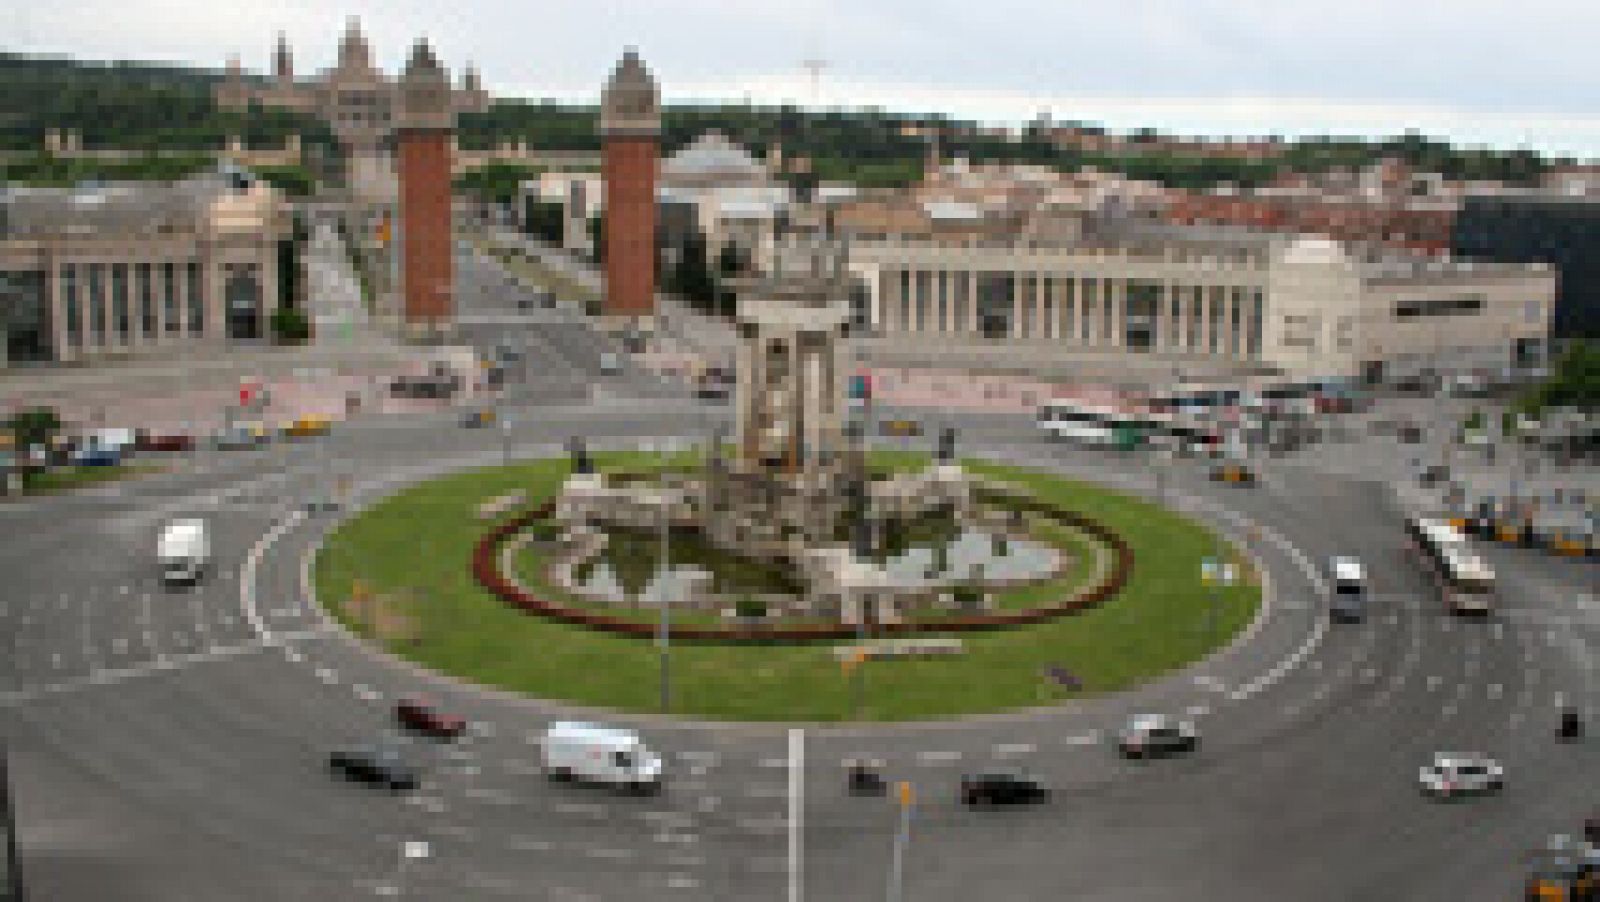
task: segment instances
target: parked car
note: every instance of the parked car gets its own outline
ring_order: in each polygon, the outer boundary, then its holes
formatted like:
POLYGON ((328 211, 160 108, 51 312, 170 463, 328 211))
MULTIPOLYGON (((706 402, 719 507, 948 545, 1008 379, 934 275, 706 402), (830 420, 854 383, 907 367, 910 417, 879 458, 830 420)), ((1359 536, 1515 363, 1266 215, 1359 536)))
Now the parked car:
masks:
POLYGON ((462 414, 460 422, 464 428, 482 428, 493 424, 496 420, 496 412, 491 408, 479 408, 466 411, 462 414))
POLYGON ((300 417, 284 425, 282 431, 285 436, 295 438, 325 435, 331 430, 332 422, 331 416, 313 414, 300 417))
POLYGON ((266 442, 269 435, 264 428, 253 424, 236 424, 221 429, 214 433, 211 440, 213 445, 220 449, 239 449, 255 447, 266 442))
POLYGON ((350 746, 336 750, 329 755, 329 766, 336 773, 351 779, 384 786, 394 791, 414 789, 420 782, 418 771, 399 746, 389 743, 350 746))
POLYGON ((1503 787, 1504 777, 1503 769, 1494 759, 1479 753, 1452 753, 1442 752, 1435 754, 1433 761, 1419 769, 1419 784, 1423 793, 1437 799, 1446 799, 1464 795, 1497 793, 1503 787))
POLYGON ((467 727, 467 722, 463 716, 443 713, 429 700, 414 696, 401 699, 396 705, 395 710, 396 719, 404 727, 413 731, 438 738, 450 739, 461 735, 467 727))
POLYGON ((615 375, 621 372, 622 365, 621 360, 619 355, 613 352, 605 352, 600 355, 599 366, 600 373, 603 375, 615 375))
POLYGON ((192 449, 194 445, 194 440, 192 436, 182 433, 141 433, 136 444, 136 449, 140 451, 157 452, 185 452, 192 449))
POLYGON ((1132 717, 1116 737, 1117 748, 1125 758, 1143 758, 1191 752, 1198 748, 1199 740, 1198 732, 1193 722, 1176 720, 1160 714, 1143 714, 1132 717))
POLYGON ((91 446, 75 451, 71 461, 78 466, 116 466, 122 462, 122 453, 115 449, 103 447, 91 446))
POLYGON ((1223 463, 1211 469, 1210 478, 1213 481, 1239 485, 1252 485, 1256 480, 1256 473, 1246 465, 1238 463, 1223 463))
POLYGON ((1016 769, 998 769, 962 775, 960 783, 960 799, 966 805, 991 804, 1021 804, 1044 801, 1049 795, 1049 791, 1038 778, 1024 771, 1016 769))

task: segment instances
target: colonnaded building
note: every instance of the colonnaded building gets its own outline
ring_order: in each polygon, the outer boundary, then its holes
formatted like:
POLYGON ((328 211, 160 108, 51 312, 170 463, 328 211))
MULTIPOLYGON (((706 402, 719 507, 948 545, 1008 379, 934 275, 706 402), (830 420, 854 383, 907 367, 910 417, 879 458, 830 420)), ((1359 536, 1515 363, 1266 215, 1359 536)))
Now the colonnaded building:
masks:
POLYGON ((280 303, 278 244, 290 233, 290 214, 281 196, 271 187, 240 172, 223 171, 174 182, 126 182, 68 188, 16 187, 0 189, 0 332, 6 336, 4 361, 74 361, 138 351, 223 344, 267 338, 270 316, 280 303))
POLYGON ((1548 265, 1457 261, 1372 252, 1321 237, 1213 227, 1174 226, 1133 217, 1076 213, 1014 231, 881 232, 841 214, 852 236, 851 266, 858 283, 855 317, 889 344, 994 343, 1019 356, 1077 353, 1210 364, 1224 363, 1301 375, 1382 379, 1413 371, 1450 372, 1531 364, 1543 359, 1551 322, 1557 276, 1548 265))

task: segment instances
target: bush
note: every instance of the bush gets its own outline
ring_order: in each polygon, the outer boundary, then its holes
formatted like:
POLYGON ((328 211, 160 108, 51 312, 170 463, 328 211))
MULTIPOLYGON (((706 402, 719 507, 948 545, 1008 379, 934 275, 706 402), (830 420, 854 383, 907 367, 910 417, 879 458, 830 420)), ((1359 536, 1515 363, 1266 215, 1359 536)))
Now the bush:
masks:
POLYGON ((748 598, 741 598, 735 604, 735 613, 739 618, 754 619, 765 617, 767 613, 767 605, 758 599, 748 598))
POLYGON ((280 307, 271 316, 271 328, 275 338, 281 344, 298 344, 307 341, 310 337, 311 331, 310 322, 303 312, 296 308, 280 307))

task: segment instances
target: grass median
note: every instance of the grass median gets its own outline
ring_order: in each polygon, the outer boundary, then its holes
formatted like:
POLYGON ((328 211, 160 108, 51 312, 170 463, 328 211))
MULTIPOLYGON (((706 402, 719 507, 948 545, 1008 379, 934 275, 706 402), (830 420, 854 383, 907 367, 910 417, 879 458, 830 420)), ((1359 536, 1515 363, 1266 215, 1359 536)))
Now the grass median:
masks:
MULTIPOLYGON (((585 705, 640 711, 658 710, 659 660, 655 643, 543 620, 505 605, 475 584, 469 569, 471 550, 488 526, 474 515, 484 501, 521 489, 531 500, 555 494, 568 471, 565 460, 546 460, 458 473, 409 488, 354 517, 329 536, 315 563, 315 581, 320 601, 350 628, 425 666, 487 685, 585 705)), ((1133 575, 1122 593, 1097 608, 1045 624, 959 635, 965 651, 951 658, 868 662, 860 671, 865 687, 863 720, 928 719, 1048 703, 1068 695, 1042 678, 1042 668, 1059 665, 1078 677, 1088 695, 1122 689, 1191 662, 1224 643, 1250 621, 1259 602, 1257 581, 1247 568, 1239 586, 1206 588, 1199 579, 1202 558, 1217 554, 1218 539, 1196 523, 1133 496, 1020 468, 973 461, 967 464, 977 474, 1016 484, 1049 502, 1090 516, 1120 534, 1135 552, 1133 575)), ((746 646, 680 644, 671 647, 672 713, 712 719, 830 721, 851 719, 853 675, 844 673, 826 644, 746 646)), ((647 467, 654 459, 642 454, 611 454, 596 458, 603 467, 647 467)))

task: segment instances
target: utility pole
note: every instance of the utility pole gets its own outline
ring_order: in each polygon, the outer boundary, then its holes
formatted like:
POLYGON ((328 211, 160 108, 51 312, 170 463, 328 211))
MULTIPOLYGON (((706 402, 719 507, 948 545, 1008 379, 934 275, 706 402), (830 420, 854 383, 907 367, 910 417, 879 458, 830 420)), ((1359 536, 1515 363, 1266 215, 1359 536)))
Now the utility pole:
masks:
POLYGON ((670 710, 670 627, 669 614, 671 595, 669 587, 669 559, 670 509, 667 498, 662 496, 662 516, 660 538, 660 567, 658 577, 658 591, 659 621, 658 644, 660 667, 660 709, 664 713, 670 710))
POLYGON ((913 785, 907 781, 902 781, 897 784, 897 798, 900 809, 899 823, 895 838, 888 885, 887 902, 903 902, 903 873, 905 852, 909 839, 911 811, 914 801, 913 785))

